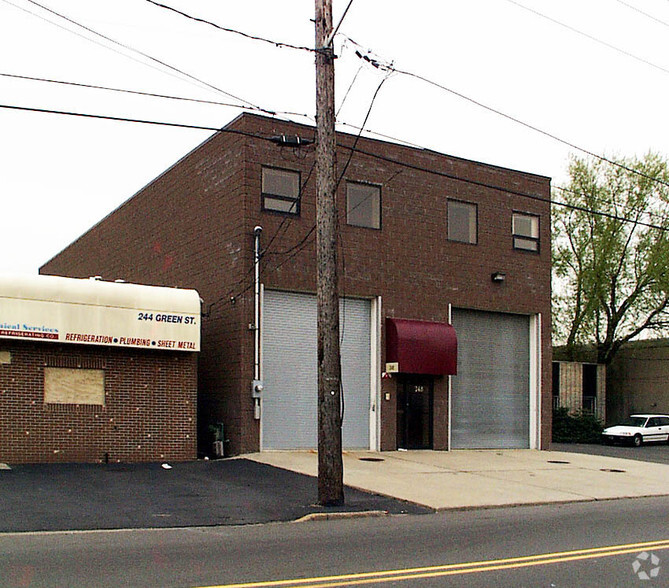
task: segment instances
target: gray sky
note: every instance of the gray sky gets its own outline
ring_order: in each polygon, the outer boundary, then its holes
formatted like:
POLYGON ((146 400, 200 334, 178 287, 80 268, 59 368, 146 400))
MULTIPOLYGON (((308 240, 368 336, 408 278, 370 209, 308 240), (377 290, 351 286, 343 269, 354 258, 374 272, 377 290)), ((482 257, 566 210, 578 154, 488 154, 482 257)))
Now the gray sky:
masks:
MULTIPOLYGON (((358 59, 356 51, 420 76, 586 150, 607 156, 643 154, 649 150, 669 155, 669 119, 666 112, 669 93, 669 0, 354 0, 336 38, 338 122, 361 125, 378 86, 387 74, 358 59)), ((40 4, 68 18, 70 22, 28 0, 0 0, 0 74, 11 74, 258 107, 284 113, 282 117, 307 123, 314 113, 314 63, 312 52, 276 46, 216 29, 141 0, 37 0, 40 4), (175 68, 215 87, 218 91, 177 72, 175 68)), ((37 268, 212 133, 203 131, 100 120, 0 108, 0 272, 37 273, 37 268)), ((549 176, 558 184, 565 180, 568 155, 575 149, 417 78, 397 73, 388 76, 374 103, 366 129, 444 153, 549 176)), ((239 115, 241 108, 149 97, 0 76, 0 104, 5 105, 220 127, 239 115)), ((313 0, 163 0, 165 4, 227 28, 294 45, 313 47, 313 0)), ((350 0, 334 0, 336 23, 350 0)))

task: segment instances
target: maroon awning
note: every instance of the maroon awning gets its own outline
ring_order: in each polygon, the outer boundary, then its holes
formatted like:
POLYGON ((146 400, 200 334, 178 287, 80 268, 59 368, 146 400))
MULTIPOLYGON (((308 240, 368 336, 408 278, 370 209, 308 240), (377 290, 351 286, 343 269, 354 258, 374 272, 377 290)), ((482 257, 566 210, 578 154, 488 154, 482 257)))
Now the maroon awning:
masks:
POLYGON ((386 363, 398 363, 398 373, 406 373, 436 375, 455 375, 457 371, 457 342, 455 330, 450 324, 406 319, 386 318, 386 363))

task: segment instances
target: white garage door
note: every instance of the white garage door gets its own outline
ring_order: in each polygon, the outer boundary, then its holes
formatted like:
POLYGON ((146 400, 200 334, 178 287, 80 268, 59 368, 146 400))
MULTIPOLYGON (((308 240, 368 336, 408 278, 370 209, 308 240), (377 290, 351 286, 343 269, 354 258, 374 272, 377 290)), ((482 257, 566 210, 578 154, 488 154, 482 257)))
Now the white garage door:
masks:
POLYGON ((451 447, 455 449, 492 448, 530 448, 530 351, 529 344, 530 328, 529 317, 517 315, 453 309, 452 320, 458 339, 458 374, 451 379, 451 447))
MULTIPOLYGON (((274 291, 264 292, 263 313, 263 378, 264 382, 262 420, 262 448, 266 450, 279 449, 308 449, 317 447, 317 317, 316 296, 274 291)), ((346 299, 340 303, 340 326, 343 336, 341 348, 344 403, 343 447, 350 448, 370 448, 371 302, 366 300, 346 299)))

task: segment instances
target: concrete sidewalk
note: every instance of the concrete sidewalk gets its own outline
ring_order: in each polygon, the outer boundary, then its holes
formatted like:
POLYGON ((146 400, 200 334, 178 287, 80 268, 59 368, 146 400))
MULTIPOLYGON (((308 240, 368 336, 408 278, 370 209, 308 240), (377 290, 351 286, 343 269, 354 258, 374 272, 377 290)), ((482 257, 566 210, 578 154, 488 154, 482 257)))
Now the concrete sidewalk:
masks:
MULTIPOLYGON (((454 509, 582 501, 665 495, 669 495, 669 465, 594 455, 532 450, 463 450, 450 452, 432 451, 385 452, 349 451, 344 453, 344 481, 347 486, 411 502, 434 509, 454 509)), ((247 455, 247 459, 312 476, 317 476, 317 453, 308 451, 300 452, 266 452, 247 455)))

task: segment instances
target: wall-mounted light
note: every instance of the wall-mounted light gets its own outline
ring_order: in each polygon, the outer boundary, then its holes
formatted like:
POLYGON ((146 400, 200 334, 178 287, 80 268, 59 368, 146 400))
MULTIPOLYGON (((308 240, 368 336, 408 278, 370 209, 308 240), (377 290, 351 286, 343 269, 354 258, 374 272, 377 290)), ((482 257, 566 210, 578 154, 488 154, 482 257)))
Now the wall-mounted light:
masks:
POLYGON ((501 272, 495 272, 491 274, 491 279, 493 282, 500 283, 505 281, 506 275, 505 273, 501 272))

